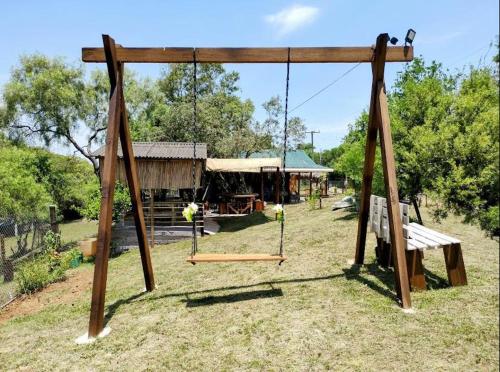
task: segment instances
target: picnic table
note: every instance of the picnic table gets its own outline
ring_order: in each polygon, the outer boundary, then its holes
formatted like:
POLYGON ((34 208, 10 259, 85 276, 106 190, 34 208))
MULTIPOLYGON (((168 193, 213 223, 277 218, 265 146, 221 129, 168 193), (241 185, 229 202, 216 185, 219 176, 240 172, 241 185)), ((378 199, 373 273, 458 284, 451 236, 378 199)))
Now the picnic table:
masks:
POLYGON ((219 207, 221 214, 225 214, 227 213, 232 214, 248 214, 253 212, 254 204, 256 198, 259 194, 254 193, 250 194, 243 194, 227 193, 222 195, 228 200, 221 203, 219 207), (222 213, 224 211, 226 213, 222 213))

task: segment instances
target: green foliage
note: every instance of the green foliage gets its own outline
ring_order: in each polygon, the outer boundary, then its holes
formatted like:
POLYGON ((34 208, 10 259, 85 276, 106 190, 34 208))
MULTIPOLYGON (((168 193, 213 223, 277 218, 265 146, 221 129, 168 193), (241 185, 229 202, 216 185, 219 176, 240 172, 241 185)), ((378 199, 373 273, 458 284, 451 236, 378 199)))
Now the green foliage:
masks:
POLYGON ((83 206, 85 200, 81 192, 82 188, 89 184, 96 185, 98 181, 93 174, 92 167, 85 161, 74 156, 66 156, 54 154, 42 149, 33 149, 35 156, 33 167, 33 171, 36 176, 37 182, 42 183, 51 196, 57 206, 57 210, 67 219, 80 217, 78 210, 83 206))
POLYGON ((65 279, 65 273, 69 268, 76 267, 81 262, 82 254, 76 247, 64 253, 58 253, 54 247, 57 246, 58 234, 47 234, 44 239, 50 243, 45 248, 44 252, 34 258, 23 263, 18 267, 15 274, 15 278, 17 285, 18 292, 22 294, 30 294, 42 289, 51 283, 65 279))
POLYGON ((314 190, 314 192, 308 197, 307 201, 310 209, 312 210, 316 209, 316 205, 317 206, 321 196, 320 193, 321 193, 320 190, 314 190))
POLYGON ((81 252, 78 248, 73 248, 68 251, 63 253, 61 256, 61 262, 60 266, 65 269, 77 267, 82 261, 83 260, 83 256, 81 252))
POLYGON ((58 212, 66 218, 72 218, 79 217, 78 210, 83 206, 84 200, 81 190, 89 184, 96 184, 97 180, 93 175, 92 169, 87 162, 76 157, 57 155, 45 150, 37 148, 31 148, 20 145, 16 147, 6 143, 5 147, 0 145, 0 190, 0 217, 13 218, 20 221, 32 218, 47 218, 47 205, 56 203, 58 212))
POLYGON ((479 217, 480 225, 482 229, 486 231, 492 236, 500 236, 500 210, 498 205, 487 208, 489 209, 482 211, 479 217))
MULTIPOLYGON (((338 171, 347 176, 355 192, 359 192, 361 188, 364 162, 366 137, 366 130, 368 123, 368 113, 364 110, 354 124, 349 126, 349 132, 345 139, 343 144, 336 150, 338 157, 331 166, 338 171)), ((385 192, 380 152, 376 152, 374 173, 372 187, 372 192, 382 196, 385 192)))
POLYGON ((58 253, 54 251, 47 251, 31 260, 29 260, 21 264, 16 270, 15 277, 19 293, 26 294, 31 294, 45 287, 51 283, 63 279, 65 275, 65 270, 70 266, 63 266, 62 256, 58 253))
POLYGON ((18 148, 10 146, 2 146, 0 150, 0 217, 5 218, 11 218, 19 222, 27 221, 33 218, 46 218, 48 213, 47 206, 53 202, 50 194, 42 184, 38 182, 34 171, 33 164, 36 158, 33 152, 22 148, 18 148))
MULTIPOLYGON (((445 217, 449 211, 461 214, 470 222, 477 222, 491 234, 498 234, 498 205, 499 183, 499 108, 498 81, 494 71, 489 68, 472 68, 464 75, 452 75, 444 71, 440 64, 433 62, 427 66, 421 58, 417 58, 400 73, 388 98, 400 196, 412 199, 422 192, 431 194, 441 202, 434 215, 439 218, 445 217)), ((360 117, 350 128, 349 133, 336 151, 341 154, 334 166, 348 176, 357 191, 361 186, 366 130, 368 120, 367 113, 363 112, 360 117)), ((380 154, 377 150, 373 189, 373 193, 382 194, 384 190, 380 154)))
MULTIPOLYGON (((85 192, 85 203, 84 207, 80 209, 80 213, 88 220, 98 220, 99 218, 101 195, 100 189, 98 185, 91 185, 85 192)), ((124 214, 131 209, 131 202, 128 188, 118 183, 115 186, 113 205, 113 222, 119 222, 124 214)))
POLYGON ((61 247, 61 235, 50 230, 44 235, 43 239, 43 243, 46 250, 51 251, 59 251, 61 247))

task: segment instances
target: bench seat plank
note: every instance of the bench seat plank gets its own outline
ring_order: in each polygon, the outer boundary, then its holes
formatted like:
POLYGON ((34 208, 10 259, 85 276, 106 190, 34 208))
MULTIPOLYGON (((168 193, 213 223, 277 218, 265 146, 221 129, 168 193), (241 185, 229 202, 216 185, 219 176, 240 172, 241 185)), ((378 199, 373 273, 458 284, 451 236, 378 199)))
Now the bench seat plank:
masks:
POLYGON ((416 239, 406 239, 405 240, 407 243, 407 250, 425 250, 427 247, 427 245, 415 240, 416 239))
POLYGON ((448 242, 438 238, 436 238, 431 235, 424 233, 423 233, 419 230, 415 229, 410 226, 404 226, 403 228, 408 231, 409 235, 409 238, 416 240, 424 244, 429 248, 435 248, 445 245, 449 245, 449 243, 448 242))
POLYGON ((436 231, 423 226, 417 223, 414 222, 409 224, 412 228, 427 232, 427 233, 435 236, 444 240, 448 241, 448 244, 457 244, 461 243, 461 241, 457 239, 438 232, 436 231))

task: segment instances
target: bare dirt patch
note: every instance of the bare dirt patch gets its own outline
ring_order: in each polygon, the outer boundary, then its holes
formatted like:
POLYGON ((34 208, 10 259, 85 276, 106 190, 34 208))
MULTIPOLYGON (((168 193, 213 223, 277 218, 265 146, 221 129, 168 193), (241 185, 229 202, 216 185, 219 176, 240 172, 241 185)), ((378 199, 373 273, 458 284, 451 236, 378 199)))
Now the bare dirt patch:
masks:
POLYGON ((31 295, 24 295, 16 299, 4 308, 0 310, 0 324, 19 316, 31 315, 39 312, 51 303, 64 304, 69 304, 80 298, 80 294, 91 288, 92 284, 92 270, 87 269, 68 271, 66 280, 51 284, 42 290, 31 295))

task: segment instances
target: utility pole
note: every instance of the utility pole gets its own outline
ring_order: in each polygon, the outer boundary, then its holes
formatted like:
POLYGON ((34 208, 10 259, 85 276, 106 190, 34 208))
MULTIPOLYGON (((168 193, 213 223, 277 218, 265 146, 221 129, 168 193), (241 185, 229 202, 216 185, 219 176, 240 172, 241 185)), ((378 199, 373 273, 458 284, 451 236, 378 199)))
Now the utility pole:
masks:
POLYGON ((304 132, 307 134, 310 133, 311 137, 311 143, 312 149, 313 161, 314 159, 314 134, 319 134, 320 132, 321 131, 317 131, 311 130, 312 131, 308 131, 304 132))

